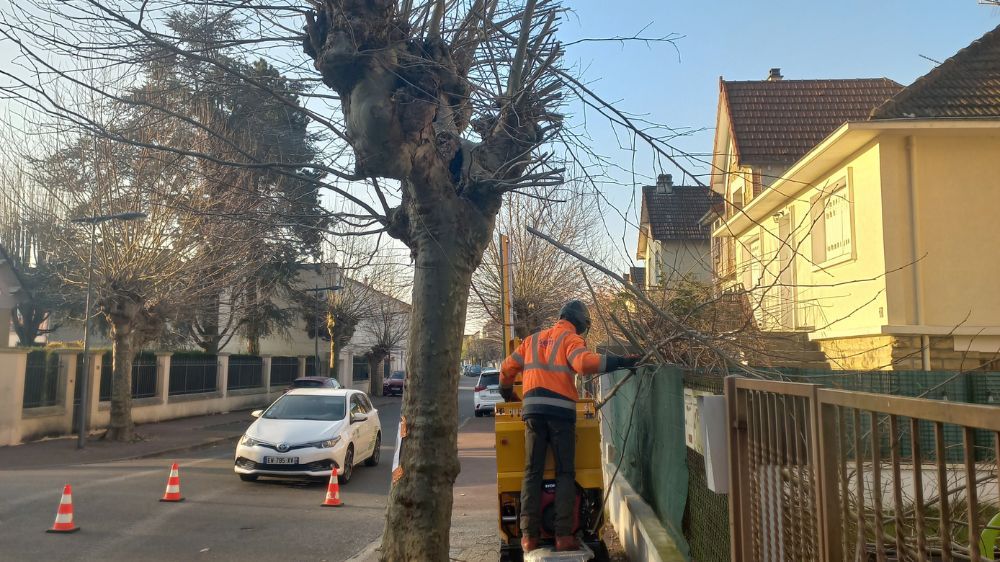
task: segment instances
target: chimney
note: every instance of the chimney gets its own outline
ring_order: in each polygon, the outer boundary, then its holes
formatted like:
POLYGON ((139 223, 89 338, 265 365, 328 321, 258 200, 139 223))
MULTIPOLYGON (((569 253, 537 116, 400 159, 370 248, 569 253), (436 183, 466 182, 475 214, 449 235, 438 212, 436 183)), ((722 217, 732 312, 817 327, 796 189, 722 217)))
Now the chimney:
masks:
POLYGON ((768 77, 766 81, 780 81, 783 77, 781 74, 780 68, 770 68, 768 77))
POLYGON ((657 178, 656 187, 656 192, 659 194, 667 194, 672 193, 673 182, 671 174, 659 174, 657 178))

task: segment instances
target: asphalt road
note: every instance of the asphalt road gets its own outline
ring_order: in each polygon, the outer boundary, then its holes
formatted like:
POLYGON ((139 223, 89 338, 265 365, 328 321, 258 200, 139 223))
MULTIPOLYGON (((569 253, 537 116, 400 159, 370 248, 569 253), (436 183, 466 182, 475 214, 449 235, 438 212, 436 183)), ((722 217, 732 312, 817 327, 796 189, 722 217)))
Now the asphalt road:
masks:
MULTIPOLYGON (((270 561, 310 560, 341 561, 351 558, 381 536, 401 401, 397 397, 378 408, 384 434, 381 464, 375 468, 358 467, 350 483, 340 488, 345 507, 321 509, 327 483, 264 479, 254 483, 241 482, 232 470, 233 445, 226 444, 169 457, 31 470, 0 470, 0 560, 163 561, 213 560, 270 561), (75 522, 82 531, 64 536, 44 533, 53 523, 63 484, 73 484, 75 522), (183 503, 160 503, 171 461, 179 462, 183 503)), ((460 394, 460 423, 472 415, 470 379, 462 378, 460 394)))

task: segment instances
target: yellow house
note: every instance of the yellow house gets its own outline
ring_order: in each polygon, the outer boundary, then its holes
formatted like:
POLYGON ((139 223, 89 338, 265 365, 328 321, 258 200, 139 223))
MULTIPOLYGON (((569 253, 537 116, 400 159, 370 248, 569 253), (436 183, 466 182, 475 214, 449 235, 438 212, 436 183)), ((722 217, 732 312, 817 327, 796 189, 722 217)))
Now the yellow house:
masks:
POLYGON ((1000 264, 995 251, 1000 232, 1000 26, 872 110, 864 119, 848 119, 749 198, 733 201, 735 183, 728 176, 741 176, 742 169, 723 161, 714 188, 727 196, 731 208, 714 223, 715 246, 730 248, 730 255, 716 260, 720 278, 750 289, 759 325, 766 330, 803 331, 823 349, 832 367, 850 369, 992 369, 1000 351, 1000 264), (731 269, 718 267, 729 258, 731 269))

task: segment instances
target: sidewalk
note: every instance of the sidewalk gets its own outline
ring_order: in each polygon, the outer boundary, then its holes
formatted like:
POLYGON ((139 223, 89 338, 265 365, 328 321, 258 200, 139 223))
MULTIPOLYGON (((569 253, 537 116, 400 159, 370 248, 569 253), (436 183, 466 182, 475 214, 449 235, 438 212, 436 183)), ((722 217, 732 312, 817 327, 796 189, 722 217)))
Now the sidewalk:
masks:
POLYGON ((450 558, 455 561, 470 562, 496 561, 499 557, 499 541, 497 515, 496 470, 494 422, 492 417, 469 418, 458 434, 458 442, 461 471, 455 483, 450 546, 450 558))
MULTIPOLYGON (((101 440, 96 432, 89 438, 83 450, 77 449, 77 437, 73 436, 42 440, 18 445, 0 447, 0 471, 7 470, 38 469, 80 464, 102 463, 155 456, 163 454, 187 451, 226 442, 233 442, 244 434, 247 428, 254 420, 250 415, 251 409, 218 414, 185 418, 136 426, 136 432, 142 439, 134 443, 109 442, 101 440)), ((394 400, 390 398, 372 397, 373 402, 377 407, 394 400)))

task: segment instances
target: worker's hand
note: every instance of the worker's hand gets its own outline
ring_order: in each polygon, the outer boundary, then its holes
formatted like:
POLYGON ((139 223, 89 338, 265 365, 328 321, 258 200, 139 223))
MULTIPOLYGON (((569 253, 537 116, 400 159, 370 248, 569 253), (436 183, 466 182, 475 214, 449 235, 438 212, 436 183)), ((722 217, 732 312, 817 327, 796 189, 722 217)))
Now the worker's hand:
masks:
POLYGON ((516 402, 517 398, 512 385, 511 387, 500 386, 500 393, 505 402, 516 402))
POLYGON ((634 368, 640 359, 640 356, 636 355, 620 356, 611 356, 607 356, 606 364, 607 372, 612 372, 621 369, 627 369, 634 368))
POLYGON ((629 355, 622 358, 621 364, 620 368, 626 369, 630 369, 635 367, 641 358, 639 355, 629 355))

